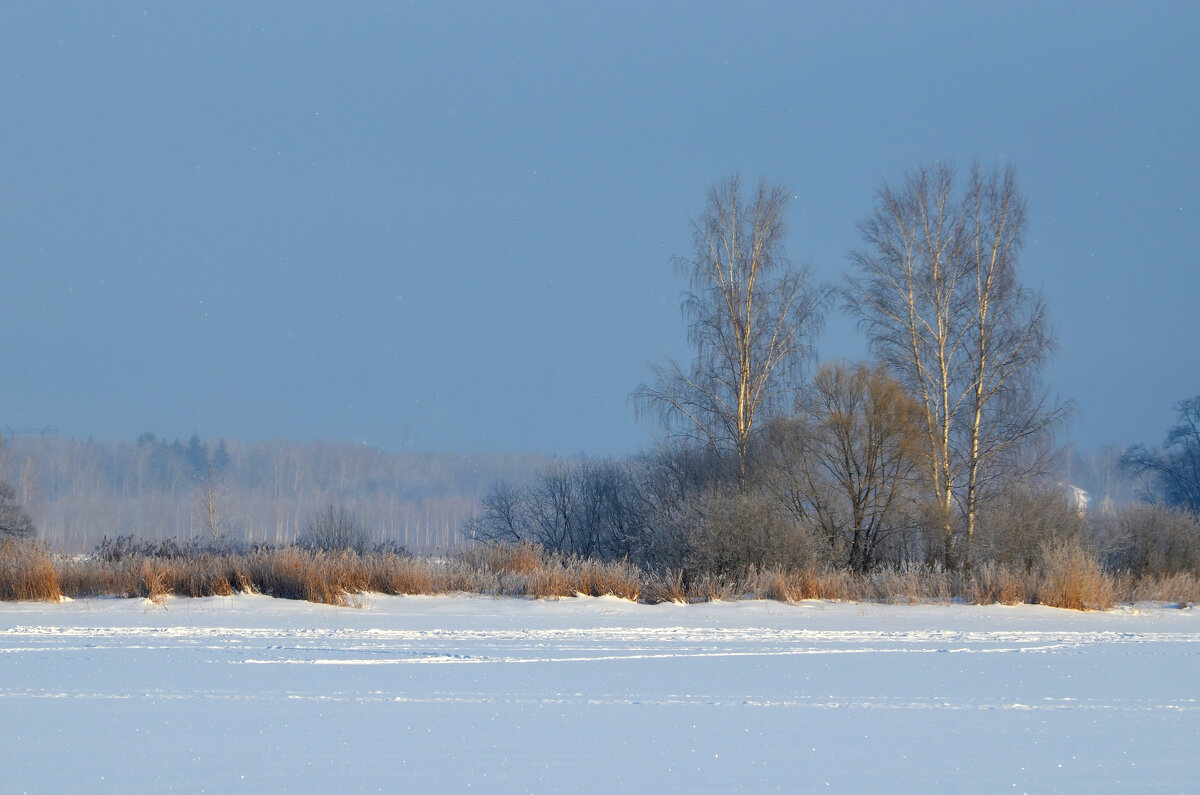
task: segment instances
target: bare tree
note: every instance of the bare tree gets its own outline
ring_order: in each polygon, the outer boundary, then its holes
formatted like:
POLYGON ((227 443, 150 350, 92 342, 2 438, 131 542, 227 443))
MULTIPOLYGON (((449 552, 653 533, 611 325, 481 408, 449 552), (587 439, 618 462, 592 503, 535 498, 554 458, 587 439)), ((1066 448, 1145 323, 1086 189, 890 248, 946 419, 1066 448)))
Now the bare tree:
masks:
POLYGON ((998 490, 1004 476, 1014 476, 1021 457, 1068 415, 1068 407, 1049 400, 1040 386, 1040 371, 1054 348, 1043 298, 1019 284, 1016 265, 1026 222, 1025 206, 1012 168, 988 174, 975 163, 963 191, 957 188, 955 171, 947 165, 926 166, 909 175, 901 189, 880 188, 874 213, 860 226, 864 247, 851 255, 859 274, 848 281, 847 305, 858 314, 877 355, 901 377, 923 407, 931 487, 941 518, 941 555, 946 563, 970 566, 975 526, 981 499, 998 490), (959 554, 956 529, 966 541, 959 554))
POLYGON ((976 541, 976 556, 1015 570, 1030 572, 1045 564, 1047 553, 1082 541, 1087 514, 1070 492, 1047 478, 1024 483, 989 501, 980 509, 976 541))
POLYGON ((206 470, 198 492, 201 511, 211 541, 215 542, 220 537, 222 530, 222 519, 220 510, 220 501, 218 485, 212 468, 210 465, 206 470))
POLYGON ((226 528, 222 509, 223 495, 222 483, 224 471, 228 467, 230 459, 224 440, 221 441, 215 453, 194 434, 190 439, 186 454, 188 462, 193 467, 193 477, 197 483, 196 490, 204 526, 208 532, 210 542, 216 543, 226 528))
POLYGON ((1182 401, 1177 404, 1178 420, 1169 432, 1161 450, 1148 450, 1141 445, 1131 448, 1121 457, 1121 467, 1127 471, 1148 476, 1153 480, 1156 493, 1150 496, 1162 499, 1166 504, 1200 515, 1200 395, 1182 401))
POLYGON ((808 270, 790 268, 784 248, 786 202, 789 194, 781 185, 760 182, 751 197, 744 196, 740 178, 733 176, 709 189, 705 212, 693 222, 695 259, 676 258, 675 265, 690 282, 683 307, 696 357, 689 370, 672 361, 653 367, 654 384, 641 384, 634 394, 639 411, 655 412, 682 435, 699 440, 718 452, 731 450, 736 454, 740 480, 744 483, 748 449, 755 426, 779 407, 790 405, 802 366, 813 354, 813 337, 821 327, 828 290, 812 285, 808 270))
POLYGON ((506 482, 500 481, 491 488, 480 500, 478 514, 464 523, 464 532, 471 540, 497 543, 516 543, 527 539, 527 526, 525 517, 527 504, 526 490, 514 487, 506 482))
POLYGON ((698 445, 686 440, 680 440, 638 455, 631 463, 631 474, 636 485, 642 520, 642 532, 631 557, 651 569, 662 570, 680 569, 696 564, 697 508, 718 492, 731 493, 738 491, 736 464, 731 453, 717 453, 710 447, 698 445))
POLYGON ((645 523, 642 513, 644 500, 635 482, 628 462, 585 459, 575 463, 558 462, 539 473, 534 484, 524 488, 515 488, 502 482, 494 486, 480 501, 480 513, 466 524, 466 531, 473 540, 508 543, 524 541, 539 544, 553 552, 612 560, 631 557, 641 553, 645 523))
POLYGON ((797 519, 814 522, 829 543, 834 554, 842 557, 852 569, 863 572, 877 563, 880 546, 896 533, 903 532, 916 512, 921 476, 917 466, 925 460, 920 407, 882 367, 836 363, 821 366, 799 404, 797 416, 773 422, 765 436, 764 473, 762 480, 797 519))

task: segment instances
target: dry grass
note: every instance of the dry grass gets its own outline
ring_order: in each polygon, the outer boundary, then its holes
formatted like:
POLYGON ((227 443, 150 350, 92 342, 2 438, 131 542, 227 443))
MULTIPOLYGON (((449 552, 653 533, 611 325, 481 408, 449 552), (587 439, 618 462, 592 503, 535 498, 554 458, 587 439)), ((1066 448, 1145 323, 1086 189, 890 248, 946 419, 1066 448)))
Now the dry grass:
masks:
POLYGON ((540 545, 523 542, 512 545, 504 544, 490 544, 473 546, 459 553, 458 560, 474 568, 499 573, 531 574, 544 567, 548 556, 540 545))
POLYGON ((1132 577, 1126 572, 1114 578, 1114 601, 1121 602, 1155 601, 1175 603, 1182 607, 1200 603, 1200 577, 1193 573, 1180 573, 1157 576, 1132 577))
POLYGON ((748 584, 746 591, 755 597, 793 603, 808 599, 848 600, 862 598, 862 583, 847 572, 829 569, 823 570, 812 569, 792 570, 779 567, 772 567, 764 570, 749 572, 747 576, 748 584))
POLYGON ((1113 605, 1114 587, 1113 579, 1104 572, 1097 556, 1075 543, 1045 550, 1043 554, 1043 564, 1031 590, 1033 598, 1038 603, 1049 606, 1080 610, 1107 609, 1113 605))
POLYGON ((644 601, 650 604, 672 603, 685 604, 689 602, 687 584, 686 586, 683 570, 676 570, 671 572, 648 575, 642 591, 644 601))
POLYGON ((642 575, 637 568, 626 562, 605 563, 595 561, 583 560, 577 562, 582 587, 577 592, 592 596, 614 596, 631 601, 638 601, 640 596, 642 575))
POLYGON ((72 598, 100 596, 140 597, 160 601, 168 595, 195 597, 232 594, 236 592, 253 590, 245 571, 245 561, 235 557, 204 554, 191 557, 163 558, 136 556, 108 562, 98 558, 55 560, 56 573, 64 595, 72 598))
POLYGON ((703 573, 693 579, 689 589, 690 601, 704 602, 715 601, 728 601, 748 594, 746 578, 735 577, 727 574, 709 573, 703 573))
POLYGON ((975 604, 989 604, 998 603, 1006 605, 1014 605, 1026 602, 1027 596, 1027 578, 1007 567, 992 563, 987 563, 974 570, 964 584, 964 599, 975 604))
POLYGON ((5 538, 0 540, 0 601, 61 601, 62 595, 54 569, 52 556, 42 544, 5 538))
POLYGON ((817 598, 820 591, 817 575, 807 572, 799 572, 776 567, 753 573, 749 576, 751 592, 759 597, 792 604, 807 599, 817 598))
POLYGON ((454 579, 448 570, 439 570, 425 561, 393 554, 368 557, 364 562, 367 570, 367 591, 397 595, 432 595, 457 590, 454 586, 454 579))
POLYGON ((159 601, 166 596, 211 596, 245 592, 345 606, 354 595, 369 592, 406 595, 436 594, 460 591, 540 598, 613 595, 630 600, 638 600, 644 574, 626 562, 609 563, 551 555, 532 545, 476 547, 449 561, 420 559, 389 552, 359 554, 353 551, 331 552, 293 547, 259 550, 241 554, 186 553, 159 556, 135 553, 112 560, 99 557, 53 560, 64 593, 71 597, 110 596, 141 597, 159 601))
POLYGON ((261 551, 249 554, 247 562, 247 576, 253 590, 265 595, 335 605, 347 605, 349 596, 367 591, 370 581, 365 557, 349 551, 339 553, 287 547, 282 549, 261 551))
POLYGON ((859 577, 861 584, 847 583, 846 590, 853 593, 857 599, 889 603, 905 603, 914 604, 924 601, 947 601, 950 597, 951 591, 944 571, 940 569, 914 566, 907 566, 896 569, 880 569, 859 577))
POLYGON ((860 574, 829 568, 752 567, 741 573, 646 572, 627 562, 606 562, 555 555, 533 545, 473 547, 447 560, 420 559, 390 552, 331 552, 290 547, 231 553, 192 551, 160 555, 135 553, 115 559, 55 557, 41 544, 0 540, 0 600, 104 596, 140 597, 160 601, 168 595, 197 597, 249 592, 336 605, 352 604, 358 594, 369 592, 408 595, 465 592, 544 599, 612 595, 632 601, 685 603, 760 597, 790 603, 808 599, 908 603, 963 601, 978 604, 1029 602, 1082 610, 1107 608, 1114 603, 1149 600, 1188 604, 1200 602, 1200 576, 1188 573, 1141 577, 1106 573, 1093 553, 1075 543, 1043 551, 1041 567, 1031 571, 987 563, 964 573, 917 565, 860 574))

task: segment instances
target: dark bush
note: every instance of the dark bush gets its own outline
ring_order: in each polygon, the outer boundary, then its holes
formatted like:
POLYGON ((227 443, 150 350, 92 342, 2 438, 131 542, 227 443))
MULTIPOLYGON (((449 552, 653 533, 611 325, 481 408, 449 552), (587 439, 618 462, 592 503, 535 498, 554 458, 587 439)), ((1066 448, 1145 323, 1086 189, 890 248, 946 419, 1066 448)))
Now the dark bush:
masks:
POLYGON ((361 554, 367 550, 369 541, 367 532, 349 510, 342 506, 331 505, 309 520, 300 538, 300 545, 310 550, 335 551, 353 551, 361 554))
POLYGON ((30 516, 20 505, 17 501, 15 491, 11 485, 5 482, 0 482, 0 537, 7 537, 19 539, 25 539, 32 538, 36 533, 36 529, 30 516))

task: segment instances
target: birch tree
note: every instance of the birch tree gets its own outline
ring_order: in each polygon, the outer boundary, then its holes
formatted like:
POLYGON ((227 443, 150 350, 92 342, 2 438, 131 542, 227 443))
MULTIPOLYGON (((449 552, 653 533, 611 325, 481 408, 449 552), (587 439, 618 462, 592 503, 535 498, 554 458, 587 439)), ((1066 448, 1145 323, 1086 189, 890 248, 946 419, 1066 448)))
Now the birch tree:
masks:
POLYGON ((972 546, 980 502, 1007 479, 1020 474, 1015 462, 1067 415, 1068 408, 1046 398, 1039 376, 1054 347, 1043 297, 1020 284, 1017 266, 1026 220, 1025 202, 1017 187, 1013 167, 987 174, 975 163, 964 188, 959 189, 954 168, 939 164, 912 172, 900 188, 881 187, 874 212, 860 225, 863 247, 851 254, 858 273, 847 282, 847 304, 858 316, 876 354, 903 380, 921 405, 928 452, 927 468, 941 536, 937 555, 949 565, 971 566, 972 546))
POLYGON ((672 361, 653 367, 653 383, 640 385, 634 396, 640 411, 657 413, 675 433, 697 440, 719 453, 733 452, 737 462, 739 482, 744 483, 751 438, 756 428, 777 409, 791 406, 803 365, 813 357, 813 340, 821 325, 829 290, 813 285, 808 269, 790 267, 785 250, 787 190, 782 185, 762 182, 747 197, 739 177, 731 177, 710 188, 704 213, 693 222, 695 258, 677 258, 674 265, 689 280, 683 308, 696 358, 687 369, 672 361))

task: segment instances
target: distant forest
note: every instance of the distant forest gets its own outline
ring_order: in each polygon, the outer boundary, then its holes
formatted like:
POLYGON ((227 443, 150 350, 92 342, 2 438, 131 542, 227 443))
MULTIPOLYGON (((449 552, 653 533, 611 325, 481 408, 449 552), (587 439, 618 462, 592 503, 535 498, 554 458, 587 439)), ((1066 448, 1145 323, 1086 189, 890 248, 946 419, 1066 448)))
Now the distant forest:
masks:
POLYGON ((18 502, 32 516, 38 536, 63 551, 92 551, 104 536, 134 535, 140 538, 202 539, 217 534, 252 543, 286 544, 298 538, 315 515, 332 505, 351 511, 367 532, 371 543, 397 544, 417 554, 458 546, 460 528, 474 515, 479 496, 499 479, 518 485, 528 481, 552 459, 539 455, 424 453, 391 454, 362 444, 327 441, 301 442, 283 441, 167 440, 148 432, 135 441, 81 441, 52 436, 7 438, 0 442, 0 481, 12 484, 18 502))

